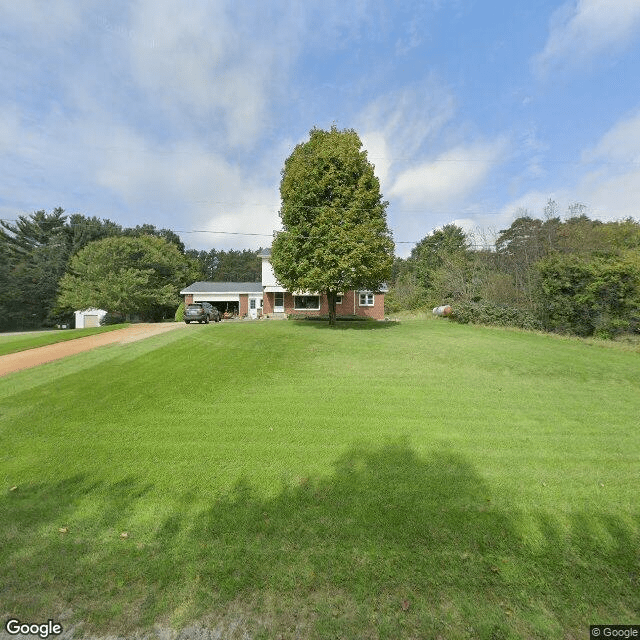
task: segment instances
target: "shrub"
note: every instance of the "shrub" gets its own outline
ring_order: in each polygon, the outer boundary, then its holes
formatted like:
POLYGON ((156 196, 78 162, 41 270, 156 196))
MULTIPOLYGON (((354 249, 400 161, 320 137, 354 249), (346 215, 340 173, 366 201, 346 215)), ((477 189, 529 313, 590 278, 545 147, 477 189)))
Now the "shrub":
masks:
POLYGON ((627 251, 617 254, 594 254, 589 256, 553 254, 540 261, 536 266, 541 278, 540 288, 544 302, 543 315, 546 329, 572 333, 582 336, 594 335, 601 338, 612 338, 627 332, 637 332, 640 313, 640 253, 636 251, 627 251))
POLYGON ((122 314, 116 313, 111 313, 107 312, 100 321, 100 325, 103 326, 118 324, 123 323, 127 320, 122 314))
POLYGON ((185 305, 184 301, 182 302, 181 302, 177 309, 175 313, 175 322, 183 322, 184 320, 184 315, 185 305))
POLYGON ((503 326, 511 326, 529 330, 541 330, 542 326, 539 320, 529 311, 514 307, 487 302, 461 302, 454 305, 452 313, 449 317, 456 322, 462 323, 481 324, 503 326))

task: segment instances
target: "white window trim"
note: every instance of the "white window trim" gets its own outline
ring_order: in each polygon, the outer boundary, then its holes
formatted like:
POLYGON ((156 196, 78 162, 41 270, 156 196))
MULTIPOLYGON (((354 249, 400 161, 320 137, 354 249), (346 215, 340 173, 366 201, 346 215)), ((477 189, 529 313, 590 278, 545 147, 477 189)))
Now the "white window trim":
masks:
POLYGON ((359 307, 370 307, 375 305, 375 294, 368 292, 359 292, 359 307), (364 302, 362 301, 364 297, 364 302))
POLYGON ((319 295, 306 295, 302 296, 294 295, 294 310, 299 311, 316 311, 320 310, 321 301, 319 295), (296 301, 300 297, 317 297, 318 301, 318 306, 314 308, 306 307, 299 308, 296 301))

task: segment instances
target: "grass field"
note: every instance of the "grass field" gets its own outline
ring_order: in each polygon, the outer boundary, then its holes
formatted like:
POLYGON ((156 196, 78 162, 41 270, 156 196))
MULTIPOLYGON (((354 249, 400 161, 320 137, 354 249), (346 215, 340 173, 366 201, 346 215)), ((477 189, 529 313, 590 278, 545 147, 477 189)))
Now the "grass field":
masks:
POLYGON ((589 623, 640 623, 640 353, 525 332, 456 325, 442 319, 393 323, 347 323, 335 331, 319 323, 269 322, 196 326, 134 343, 102 348, 0 379, 0 616, 29 620, 57 619, 95 633, 125 633, 157 623, 182 628, 196 621, 224 631, 223 637, 278 638, 587 638, 589 623))
POLYGON ((66 341, 119 329, 129 325, 127 324, 119 324, 101 327, 81 329, 41 331, 31 333, 9 334, 0 334, 0 356, 21 351, 66 341))

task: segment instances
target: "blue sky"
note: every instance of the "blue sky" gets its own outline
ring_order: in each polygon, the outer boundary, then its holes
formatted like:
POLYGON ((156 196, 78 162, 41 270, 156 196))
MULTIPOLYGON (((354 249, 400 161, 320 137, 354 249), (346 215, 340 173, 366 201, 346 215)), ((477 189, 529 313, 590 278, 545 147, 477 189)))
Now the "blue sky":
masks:
POLYGON ((584 203, 590 216, 604 220, 640 217, 640 0, 406 0, 326 0, 241 2, 158 0, 95 2, 91 0, 0 0, 0 218, 11 220, 39 209, 64 208, 67 212, 107 218, 126 226, 148 223, 176 230, 190 248, 255 248, 268 245, 271 232, 279 227, 279 180, 284 160, 313 127, 356 128, 380 179, 399 256, 438 226, 455 222, 474 234, 480 244, 508 225, 523 207, 541 217, 548 198, 556 199, 563 215, 572 202, 584 203))

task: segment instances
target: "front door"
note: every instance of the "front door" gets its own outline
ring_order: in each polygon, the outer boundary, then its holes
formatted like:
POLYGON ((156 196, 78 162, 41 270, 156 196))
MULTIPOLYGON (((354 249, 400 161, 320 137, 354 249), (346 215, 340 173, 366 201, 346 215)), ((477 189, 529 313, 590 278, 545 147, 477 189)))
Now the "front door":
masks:
POLYGON ((284 292, 276 292, 274 295, 274 313, 284 313, 284 292))
POLYGON ((255 298, 249 298, 249 314, 250 318, 255 319, 257 318, 257 299, 255 298))

